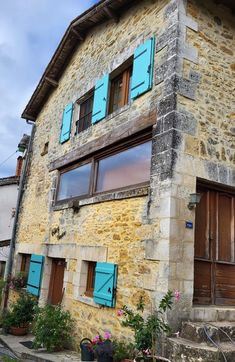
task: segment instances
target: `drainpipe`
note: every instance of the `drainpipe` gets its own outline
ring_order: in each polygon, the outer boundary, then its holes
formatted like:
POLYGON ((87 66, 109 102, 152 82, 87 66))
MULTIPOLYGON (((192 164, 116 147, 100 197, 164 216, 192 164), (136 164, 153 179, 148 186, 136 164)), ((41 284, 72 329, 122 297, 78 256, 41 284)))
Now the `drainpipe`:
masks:
MULTIPOLYGON (((12 272, 13 264, 15 249, 15 245, 17 228, 17 224, 18 222, 21 203, 24 191, 24 186, 25 184, 28 167, 29 162, 32 151, 32 144, 35 131, 35 123, 28 120, 26 120, 27 124, 28 124, 32 125, 31 134, 28 146, 26 152, 26 158, 23 165, 23 169, 20 178, 18 194, 17 198, 16 209, 11 238, 9 254, 6 265, 6 269, 4 278, 5 282, 11 274, 12 272)), ((6 284, 4 292, 4 303, 3 308, 6 309, 9 295, 9 286, 10 285, 6 284)))

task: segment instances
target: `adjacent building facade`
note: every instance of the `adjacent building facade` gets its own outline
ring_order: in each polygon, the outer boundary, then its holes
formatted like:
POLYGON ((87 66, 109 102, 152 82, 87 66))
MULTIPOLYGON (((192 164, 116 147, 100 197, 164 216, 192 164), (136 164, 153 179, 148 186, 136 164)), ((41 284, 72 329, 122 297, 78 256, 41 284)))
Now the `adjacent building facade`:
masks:
POLYGON ((0 179, 0 275, 3 279, 5 270, 6 263, 9 253, 9 248, 12 232, 13 223, 14 219, 17 197, 18 192, 19 176, 13 176, 0 179))
POLYGON ((200 311, 194 305, 232 307, 235 301, 235 254, 234 250, 235 200, 235 142, 234 83, 235 61, 234 5, 228 1, 222 1, 216 6, 212 0, 202 3, 195 0, 145 0, 139 1, 121 0, 102 0, 71 23, 24 112, 22 117, 35 122, 31 163, 19 217, 14 268, 15 272, 29 268, 28 290, 39 296, 39 302, 56 304, 62 302, 76 320, 77 336, 89 336, 108 329, 118 338, 124 332, 115 311, 124 304, 134 307, 140 295, 144 296, 148 309, 155 305, 168 289, 181 291, 181 301, 175 306, 176 312, 170 316, 172 325, 178 326, 182 319, 197 318, 200 311), (196 208, 191 197, 199 192, 201 199, 196 208))

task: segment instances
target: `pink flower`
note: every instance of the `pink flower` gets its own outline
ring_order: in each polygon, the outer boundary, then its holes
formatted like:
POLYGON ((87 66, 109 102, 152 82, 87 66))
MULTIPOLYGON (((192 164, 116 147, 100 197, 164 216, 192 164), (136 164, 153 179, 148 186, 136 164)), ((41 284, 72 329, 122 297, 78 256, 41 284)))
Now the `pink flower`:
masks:
POLYGON ((147 355, 151 355, 151 350, 149 349, 144 350, 142 351, 147 355))
POLYGON ((178 301, 179 303, 180 297, 180 293, 177 289, 174 293, 174 295, 177 303, 178 301))
POLYGON ((124 313, 125 312, 121 309, 120 308, 117 312, 117 316, 122 316, 124 313))
POLYGON ((100 337, 101 336, 97 335, 93 338, 92 342, 95 343, 99 342, 100 341, 100 337))
POLYGON ((107 339, 111 339, 112 336, 110 332, 108 331, 107 330, 104 334, 104 338, 107 339))

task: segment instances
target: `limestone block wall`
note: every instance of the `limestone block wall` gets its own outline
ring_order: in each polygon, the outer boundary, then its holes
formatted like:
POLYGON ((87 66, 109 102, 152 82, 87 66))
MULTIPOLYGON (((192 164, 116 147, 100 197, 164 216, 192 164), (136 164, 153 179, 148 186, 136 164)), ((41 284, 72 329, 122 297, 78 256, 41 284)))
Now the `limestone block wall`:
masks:
MULTIPOLYGON (((229 9, 221 5, 217 6, 211 1, 200 3, 190 0, 178 3, 177 50, 175 54, 174 70, 171 77, 168 81, 164 77, 164 67, 160 68, 159 77, 159 89, 162 95, 158 110, 158 119, 155 140, 156 153, 160 155, 162 150, 168 155, 168 194, 170 194, 169 211, 164 223, 169 225, 165 246, 168 251, 169 258, 166 263, 160 262, 160 267, 165 268, 165 277, 168 281, 168 286, 173 289, 179 289, 182 295, 181 302, 178 304, 180 319, 188 318, 192 307, 194 276, 194 229, 185 229, 185 221, 190 220, 195 226, 195 211, 187 208, 190 193, 196 192, 197 178, 235 187, 235 174, 234 157, 235 153, 234 132, 235 123, 234 116, 234 47, 235 38, 234 17, 229 9), (164 111, 159 115, 159 109, 164 111)), ((162 173, 157 176, 157 183, 164 178, 162 173)), ((171 13, 172 17, 175 10, 172 3, 171 13)), ((177 326, 177 313, 173 321, 177 326)), ((166 52, 164 48, 159 51, 166 52)))
POLYGON ((117 24, 111 20, 91 30, 76 51, 61 78, 58 86, 47 100, 37 119, 30 170, 19 221, 15 267, 19 264, 19 253, 41 253, 46 256, 40 301, 41 305, 47 302, 52 257, 66 258, 67 266, 64 281, 65 292, 63 302, 66 308, 70 309, 76 321, 78 337, 91 336, 98 331, 109 329, 117 336, 129 333, 121 328, 115 309, 97 308, 89 299, 81 297, 84 272, 81 258, 118 263, 117 309, 124 304, 134 306, 140 294, 144 294, 149 308, 156 303, 168 289, 177 289, 183 294, 177 310, 170 319, 177 325, 181 319, 188 317, 192 306, 193 286, 194 230, 184 228, 186 219, 195 222, 195 212, 187 209, 190 193, 195 192, 197 177, 234 186, 234 112, 232 108, 232 95, 234 71, 233 49, 234 45, 233 19, 227 9, 222 7, 217 10, 209 0, 204 6, 193 0, 144 0, 137 3, 123 14, 117 24), (58 170, 48 171, 51 162, 89 142, 98 138, 121 125, 123 129, 123 138, 127 136, 126 123, 151 115, 157 119, 153 127, 153 144, 150 189, 142 189, 141 193, 104 201, 93 198, 82 202, 76 212, 67 205, 56 209, 53 205, 58 174, 58 170), (78 135, 74 135, 78 115, 75 108, 71 139, 63 145, 59 144, 60 127, 63 109, 70 101, 74 102, 92 88, 101 76, 114 70, 132 55, 137 46, 152 35, 156 36, 156 46, 153 89, 113 114, 78 135), (48 154, 42 155, 45 142, 49 142, 48 154), (59 237, 51 231, 59 228, 59 237))
MULTIPOLYGON (((158 91, 155 81, 152 90, 95 125, 75 137, 76 108, 74 115, 71 139, 63 145, 59 144, 60 127, 63 109, 70 101, 75 101, 91 89, 102 75, 115 69, 131 56, 138 45, 153 35, 158 39, 163 30, 171 26, 171 21, 166 12, 167 0, 154 1, 146 0, 137 3, 122 16, 117 24, 110 20, 90 31, 85 40, 77 49, 60 80, 59 85, 49 97, 36 122, 36 131, 33 143, 33 152, 29 174, 19 220, 15 265, 16 271, 20 263, 20 253, 38 253, 46 256, 42 284, 40 303, 43 304, 47 302, 52 257, 65 258, 67 262, 64 284, 65 290, 63 302, 75 318, 78 338, 85 336, 91 337, 99 331, 110 329, 116 337, 124 333, 128 337, 129 331, 123 331, 115 310, 125 304, 135 306, 140 295, 144 295, 149 310, 154 301, 156 286, 161 277, 162 272, 159 268, 159 260, 165 252, 162 244, 162 254, 156 255, 151 252, 151 244, 159 232, 161 223, 159 214, 150 211, 151 204, 155 203, 154 209, 158 209, 159 198, 151 197, 149 189, 142 190, 141 194, 109 201, 97 203, 91 200, 81 206, 77 212, 68 207, 54 208, 53 203, 58 174, 57 170, 49 172, 49 163, 87 143, 100 137, 116 127, 129 121, 156 114, 158 91), (98 308, 89 298, 81 297, 80 292, 83 272, 81 264, 81 255, 85 255, 83 259, 112 262, 118 264, 117 302, 116 309, 106 308, 98 308), (45 142, 49 142, 48 154, 42 155, 45 142), (58 227, 61 238, 51 232, 58 227), (92 248, 88 255, 88 247, 92 248)), ((155 71, 160 60, 156 55, 155 71)), ((123 138, 127 136, 123 125, 123 138)), ((161 282, 167 285, 167 279, 161 282)), ((151 177, 151 184, 155 181, 151 177)))

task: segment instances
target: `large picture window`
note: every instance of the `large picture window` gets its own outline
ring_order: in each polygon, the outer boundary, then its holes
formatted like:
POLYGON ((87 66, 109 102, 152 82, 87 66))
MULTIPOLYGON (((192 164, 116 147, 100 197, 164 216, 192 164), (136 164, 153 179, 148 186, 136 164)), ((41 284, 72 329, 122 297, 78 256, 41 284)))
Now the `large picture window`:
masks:
POLYGON ((113 155, 100 160, 98 162, 97 180, 96 191, 100 192, 114 189, 121 188, 131 185, 143 183, 149 181, 150 175, 151 142, 149 141, 130 148, 126 150, 117 153, 113 155))
POLYGON ((109 150, 95 155, 86 162, 76 165, 71 168, 61 171, 57 193, 57 202, 59 202, 73 198, 82 198, 95 195, 95 194, 113 190, 131 188, 149 183, 150 177, 151 156, 152 142, 150 138, 150 133, 134 140, 132 140, 109 150))
POLYGON ((89 192, 89 185, 91 169, 91 163, 87 163, 87 164, 81 166, 70 170, 61 174, 57 198, 58 201, 71 198, 78 197, 83 195, 87 195, 89 192))

